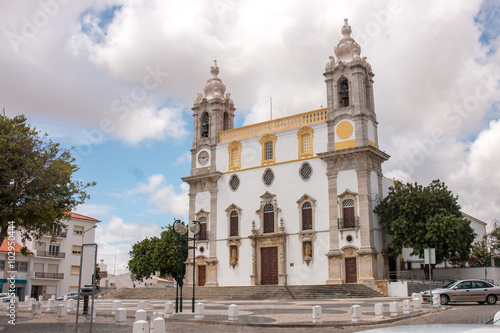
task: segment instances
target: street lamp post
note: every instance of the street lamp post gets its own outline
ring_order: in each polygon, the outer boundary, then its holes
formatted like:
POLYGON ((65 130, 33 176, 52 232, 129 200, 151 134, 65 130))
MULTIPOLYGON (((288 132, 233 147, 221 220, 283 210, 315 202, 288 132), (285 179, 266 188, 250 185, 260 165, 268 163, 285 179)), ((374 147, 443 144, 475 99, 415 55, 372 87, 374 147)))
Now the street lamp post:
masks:
POLYGON ((189 226, 189 230, 193 233, 193 237, 186 237, 188 230, 188 226, 184 225, 183 221, 178 220, 174 220, 173 228, 175 233, 178 235, 177 240, 177 276, 176 299, 176 312, 182 312, 182 291, 183 283, 179 276, 182 276, 182 263, 180 262, 182 254, 182 250, 188 249, 193 249, 193 284, 192 307, 193 314, 195 310, 195 271, 196 267, 195 262, 196 237, 201 231, 201 224, 197 221, 192 221, 189 226), (189 246, 189 241, 193 239, 193 246, 189 246), (187 241, 187 245, 181 245, 181 241, 183 244, 187 241), (180 289, 180 299, 179 296, 179 287, 180 289))

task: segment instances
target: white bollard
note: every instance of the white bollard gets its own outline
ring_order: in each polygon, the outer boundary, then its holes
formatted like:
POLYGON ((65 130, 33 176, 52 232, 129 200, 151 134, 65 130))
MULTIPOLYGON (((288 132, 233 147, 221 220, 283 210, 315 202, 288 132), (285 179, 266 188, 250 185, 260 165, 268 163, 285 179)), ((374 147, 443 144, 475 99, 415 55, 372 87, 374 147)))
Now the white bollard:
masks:
POLYGON ((52 295, 50 299, 54 300, 55 302, 55 295, 52 295))
POLYGON ((411 307, 410 302, 409 300, 403 300, 402 305, 403 310, 403 314, 410 314, 411 307))
POLYGON ((41 302, 34 302, 32 308, 32 313, 33 317, 38 318, 40 318, 42 313, 42 306, 41 302))
POLYGON ((63 301, 67 301, 68 300, 68 296, 66 295, 63 296, 63 301))
POLYGON ((121 302, 120 300, 116 300, 114 301, 113 302, 113 313, 119 308, 121 308, 121 302))
POLYGON ((352 322, 357 322, 361 321, 362 315, 362 310, 360 305, 354 305, 352 306, 351 307, 351 314, 352 322))
POLYGON ((499 311, 494 315, 493 324, 495 326, 500 326, 500 311, 499 311))
POLYGON ((318 305, 317 305, 312 308, 312 322, 315 324, 321 324, 322 322, 322 307, 318 305))
POLYGON ((440 295, 438 294, 433 294, 432 301, 432 303, 434 307, 438 307, 441 306, 440 297, 440 295))
POLYGON ((200 319, 198 320, 204 319, 204 304, 202 303, 196 303, 195 306, 195 319, 200 319))
POLYGON ((166 328, 164 319, 160 317, 156 317, 152 322, 152 333, 165 333, 166 328))
POLYGON ((55 307, 55 300, 51 298, 48 301, 48 310, 53 310, 55 307))
POLYGON ((19 299, 16 297, 8 303, 7 308, 9 313, 11 313, 12 312, 9 312, 13 310, 16 315, 18 313, 19 305, 19 299))
POLYGON ((172 302, 166 302, 165 305, 165 311, 164 318, 171 318, 173 316, 174 310, 174 303, 172 302))
POLYGON ((68 299, 67 302, 67 308, 70 309, 75 309, 76 305, 76 300, 74 299, 68 299))
POLYGON ((146 321, 147 319, 147 312, 145 310, 141 309, 140 309, 135 312, 135 320, 138 321, 142 320, 146 321))
POLYGON ((147 309, 147 303, 144 301, 142 301, 138 303, 138 309, 141 309, 146 311, 147 309))
POLYGON ((397 302, 394 301, 389 303, 390 312, 390 316, 393 317, 398 315, 397 306, 397 302))
POLYGON ((228 321, 238 321, 238 306, 234 304, 231 304, 228 308, 228 321))
MULTIPOLYGON (((133 333, 140 333, 145 332, 149 333, 149 325, 147 321, 145 320, 138 320, 134 322, 133 327, 133 333)), ((145 311, 141 309, 139 310, 136 311, 145 311)))
POLYGON ((36 298, 30 298, 29 301, 29 306, 31 310, 33 305, 36 301, 36 298))
POLYGON ((415 311, 420 311, 421 309, 421 302, 422 302, 420 298, 416 298, 414 299, 413 300, 413 304, 415 311))
POLYGON ((117 324, 124 324, 126 321, 126 315, 127 313, 125 308, 117 308, 115 312, 115 320, 117 324))
POLYGON ((67 316, 67 309, 66 304, 59 304, 61 305, 57 305, 57 318, 60 319, 65 319, 67 316))
POLYGON ((39 295, 39 296, 38 300, 41 301, 43 300, 43 295, 39 295))
POLYGON ((382 319, 383 317, 384 309, 384 305, 382 303, 378 303, 374 305, 375 315, 377 319, 382 319))
POLYGON ((24 302, 28 302, 30 298, 28 298, 30 297, 26 295, 24 299, 24 302))

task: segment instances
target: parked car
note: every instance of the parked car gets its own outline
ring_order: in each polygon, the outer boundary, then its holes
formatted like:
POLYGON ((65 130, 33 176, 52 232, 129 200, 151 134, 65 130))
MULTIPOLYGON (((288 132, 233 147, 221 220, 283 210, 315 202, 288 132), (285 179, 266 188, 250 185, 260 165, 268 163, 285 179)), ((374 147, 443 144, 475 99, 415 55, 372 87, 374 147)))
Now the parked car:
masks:
POLYGON ((496 303, 500 294, 500 286, 496 286, 489 282, 477 279, 471 279, 467 280, 461 280, 453 282, 441 288, 432 289, 432 294, 430 296, 429 290, 422 292, 422 299, 427 302, 432 302, 432 295, 437 294, 441 295, 440 296, 441 305, 445 305, 451 302, 477 302, 480 304, 486 303, 492 305, 496 303))
MULTIPOLYGON (((68 293, 67 293, 63 296, 57 297, 56 299, 57 301, 61 301, 64 300, 64 296, 67 296, 67 299, 73 299, 78 300, 79 293, 77 292, 70 292, 68 293)), ((80 295, 80 299, 83 299, 82 295, 81 297, 80 295)))
POLYGON ((12 294, 8 293, 0 293, 0 300, 3 302, 10 302, 10 301, 12 298, 13 297, 12 294))

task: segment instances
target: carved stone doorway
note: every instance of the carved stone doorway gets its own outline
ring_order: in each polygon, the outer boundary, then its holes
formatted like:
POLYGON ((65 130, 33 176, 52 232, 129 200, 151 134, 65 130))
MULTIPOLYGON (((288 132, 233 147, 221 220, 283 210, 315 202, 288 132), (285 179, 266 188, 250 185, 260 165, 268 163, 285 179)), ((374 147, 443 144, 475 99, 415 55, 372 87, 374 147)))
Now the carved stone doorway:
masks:
POLYGON ((278 247, 262 247, 261 250, 261 285, 278 285, 278 247))
POLYGON ((346 283, 357 283, 357 267, 356 258, 345 258, 345 265, 346 279, 346 283))

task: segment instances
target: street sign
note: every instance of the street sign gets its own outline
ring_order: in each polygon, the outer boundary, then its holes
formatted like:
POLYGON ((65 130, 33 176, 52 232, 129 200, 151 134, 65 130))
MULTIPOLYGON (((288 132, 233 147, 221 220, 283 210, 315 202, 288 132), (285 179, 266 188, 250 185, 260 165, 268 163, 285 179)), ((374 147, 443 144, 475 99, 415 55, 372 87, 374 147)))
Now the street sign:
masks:
POLYGON ((435 249, 436 248, 428 248, 424 249, 424 264, 436 264, 435 249))

